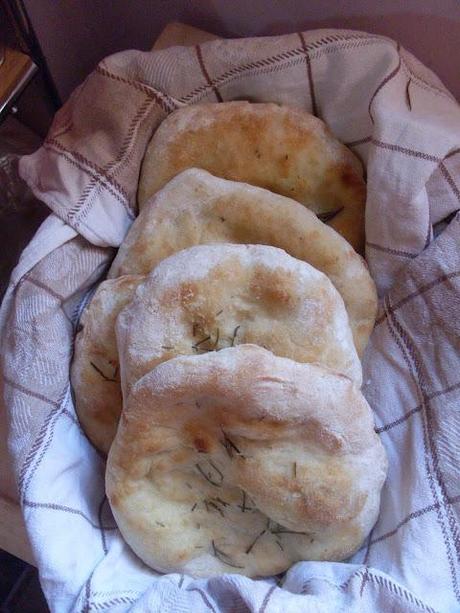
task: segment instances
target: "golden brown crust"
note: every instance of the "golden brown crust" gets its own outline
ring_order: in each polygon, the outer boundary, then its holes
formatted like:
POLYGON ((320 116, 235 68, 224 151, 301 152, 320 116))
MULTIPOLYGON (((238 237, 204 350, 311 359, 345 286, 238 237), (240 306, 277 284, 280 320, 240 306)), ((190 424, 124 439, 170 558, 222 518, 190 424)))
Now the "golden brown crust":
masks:
POLYGON ((178 175, 146 203, 121 246, 109 273, 109 278, 125 274, 148 274, 160 261, 176 252, 194 245, 226 242, 231 243, 265 244, 281 248, 294 257, 307 262, 329 277, 345 302, 358 354, 362 354, 374 325, 377 307, 376 289, 364 261, 343 238, 321 221, 310 211, 295 201, 259 188, 218 178, 203 170, 189 169, 178 175))
POLYGON ((177 253, 162 261, 139 287, 132 301, 119 315, 116 327, 124 397, 138 379, 158 364, 180 354, 198 354, 244 343, 253 343, 268 348, 277 355, 286 356, 301 362, 319 362, 347 375, 360 386, 362 376, 361 365, 355 349, 347 314, 339 294, 327 277, 306 263, 293 258, 280 249, 263 245, 218 244, 196 246, 177 253))
POLYGON ((380 490, 386 475, 386 455, 374 430, 371 411, 360 391, 350 380, 318 365, 297 363, 250 344, 198 356, 180 356, 160 365, 137 382, 128 400, 108 461, 106 483, 110 504, 125 539, 145 563, 162 572, 184 572, 199 576, 235 572, 251 576, 263 576, 281 572, 298 560, 340 560, 350 555, 363 542, 378 514, 380 490))
POLYGON ((202 168, 219 177, 251 184, 294 199, 326 218, 335 213, 328 223, 348 240, 358 252, 362 252, 364 245, 364 215, 366 191, 361 164, 354 154, 338 141, 322 121, 301 110, 269 103, 228 102, 217 104, 209 103, 185 107, 176 111, 166 118, 155 133, 147 149, 142 166, 138 194, 139 207, 143 207, 148 199, 178 173, 190 167, 202 168))
POLYGON ((116 318, 121 309, 127 305, 143 277, 136 275, 127 275, 114 280, 108 280, 100 284, 90 303, 81 316, 80 329, 75 339, 74 356, 71 367, 71 380, 75 397, 76 411, 82 426, 91 442, 104 453, 108 453, 109 448, 115 434, 122 405, 118 352, 116 344, 115 327, 116 318))

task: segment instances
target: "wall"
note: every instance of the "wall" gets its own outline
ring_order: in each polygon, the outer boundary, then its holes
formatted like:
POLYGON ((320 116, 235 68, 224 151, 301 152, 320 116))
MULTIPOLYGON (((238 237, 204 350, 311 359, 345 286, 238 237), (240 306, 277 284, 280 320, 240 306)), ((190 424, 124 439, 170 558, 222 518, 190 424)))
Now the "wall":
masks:
POLYGON ((64 100, 73 89, 104 56, 128 48, 149 49, 159 33, 168 21, 182 21, 227 37, 277 34, 313 28, 334 27, 358 29, 386 35, 397 39, 438 75, 456 96, 460 100, 459 60, 460 56, 460 2, 456 0, 328 0, 317 1, 293 0, 42 0, 23 0, 27 9, 61 96, 64 100))

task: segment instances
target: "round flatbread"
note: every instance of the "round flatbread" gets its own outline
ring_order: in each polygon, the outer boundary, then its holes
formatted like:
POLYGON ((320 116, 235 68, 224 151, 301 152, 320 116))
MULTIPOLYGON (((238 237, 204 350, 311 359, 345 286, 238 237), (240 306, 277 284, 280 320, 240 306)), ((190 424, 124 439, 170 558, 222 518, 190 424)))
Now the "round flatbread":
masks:
POLYGON ((219 177, 251 184, 294 199, 312 210, 348 240, 357 251, 362 252, 364 244, 365 185, 361 163, 348 148, 339 142, 321 120, 301 110, 269 103, 228 102, 193 105, 177 110, 165 119, 154 134, 147 148, 141 171, 138 193, 139 208, 143 207, 149 197, 160 189, 173 177, 183 170, 193 167, 202 168, 219 177))
POLYGON ((267 244, 281 248, 294 257, 307 262, 328 276, 344 300, 358 354, 362 354, 374 325, 377 308, 376 290, 365 263, 344 238, 317 218, 312 212, 293 200, 253 186, 218 178, 203 170, 190 169, 180 173, 147 202, 132 226, 119 250, 109 273, 109 278, 127 274, 148 274, 160 261, 178 251, 198 244, 227 243, 267 244))
POLYGON ((267 348, 277 355, 289 357, 300 362, 318 362, 348 376, 360 386, 362 377, 361 365, 355 349, 343 300, 328 278, 308 264, 293 258, 280 249, 267 246, 220 244, 198 246, 184 250, 162 261, 138 288, 132 301, 119 315, 116 328, 123 390, 125 399, 132 384, 159 363, 181 354, 198 354, 244 343, 253 343, 267 348))
POLYGON ((132 390, 107 461, 106 488, 112 511, 124 538, 142 560, 157 571, 186 573, 197 577, 236 572, 252 577, 281 573, 299 560, 343 560, 352 554, 365 539, 377 518, 381 488, 386 477, 387 461, 383 446, 374 431, 372 413, 362 394, 350 380, 317 365, 299 363, 280 357, 252 344, 197 356, 182 356, 163 363, 140 379, 132 390))
POLYGON ((144 277, 137 275, 129 275, 106 281, 100 284, 91 301, 82 314, 80 321, 80 329, 75 339, 74 357, 71 367, 71 380, 74 392, 76 411, 83 429, 92 443, 106 454, 115 435, 122 404, 118 352, 116 344, 115 327, 116 318, 121 310, 130 302, 136 288, 144 277))

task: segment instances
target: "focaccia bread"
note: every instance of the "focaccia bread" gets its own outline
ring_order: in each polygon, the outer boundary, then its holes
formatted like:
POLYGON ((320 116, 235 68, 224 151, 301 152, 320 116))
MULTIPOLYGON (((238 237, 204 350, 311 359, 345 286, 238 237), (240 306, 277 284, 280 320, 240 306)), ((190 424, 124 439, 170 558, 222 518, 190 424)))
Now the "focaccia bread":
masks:
POLYGON ((197 356, 180 356, 158 366, 134 385, 109 454, 106 475, 106 488, 112 511, 125 540, 145 563, 160 572, 181 572, 200 577, 232 572, 254 577, 280 573, 299 560, 343 560, 352 554, 364 540, 377 518, 381 488, 386 477, 387 461, 383 446, 374 431, 371 410, 358 388, 347 378, 318 365, 297 363, 250 344, 197 356))
POLYGON ((132 226, 120 248, 109 272, 109 278, 127 274, 148 274, 160 261, 176 252, 194 245, 216 243, 242 243, 271 245, 281 248, 294 257, 307 262, 328 276, 344 300, 358 353, 362 354, 374 325, 377 308, 376 290, 365 263, 344 238, 317 218, 315 214, 295 201, 263 189, 240 183, 218 178, 203 170, 190 169, 180 173, 147 202, 132 226))
POLYGON ((326 276, 306 263, 293 258, 280 249, 268 246, 220 244, 196 246, 177 253, 162 261, 137 289, 132 301, 118 316, 116 328, 123 392, 126 399, 130 388, 139 378, 158 364, 180 354, 199 354, 245 343, 253 343, 267 348, 277 355, 288 357, 301 362, 318 362, 348 376, 359 386, 362 379, 362 369, 354 345, 348 318, 342 298, 326 276))
POLYGON ((301 110, 269 103, 227 102, 201 104, 184 107, 174 112, 164 120, 154 134, 146 151, 142 166, 138 191, 139 208, 143 207, 149 197, 160 189, 173 177, 183 170, 193 167, 202 168, 219 177, 251 184, 294 199, 309 208, 346 238, 358 252, 363 250, 364 236, 365 185, 361 163, 349 149, 340 143, 321 120, 301 110))
POLYGON ((80 330, 76 335, 73 361, 71 367, 71 381, 74 392, 76 411, 83 429, 93 444, 106 454, 115 434, 122 403, 118 355, 115 332, 115 324, 118 314, 131 300, 135 290, 144 277, 137 275, 130 275, 102 282, 80 318, 80 330))

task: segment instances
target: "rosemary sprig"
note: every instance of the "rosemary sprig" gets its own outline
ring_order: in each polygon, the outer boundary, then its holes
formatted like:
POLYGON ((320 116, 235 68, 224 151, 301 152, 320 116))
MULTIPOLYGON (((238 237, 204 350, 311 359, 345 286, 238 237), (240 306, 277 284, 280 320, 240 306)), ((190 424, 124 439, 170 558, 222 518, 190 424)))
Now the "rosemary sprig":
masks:
POLYGON ((219 497, 215 497, 211 499, 214 500, 226 507, 230 504, 220 498, 219 497))
POLYGON ((323 222, 327 222, 331 220, 345 208, 343 206, 335 210, 317 214, 318 219, 323 222))
POLYGON ((213 464, 211 460, 208 461, 217 473, 219 477, 220 481, 218 481, 214 480, 211 473, 206 473, 201 467, 198 463, 195 465, 198 470, 200 473, 208 482, 217 487, 221 486, 224 479, 224 477, 221 471, 213 464))
POLYGON ((211 338, 208 334, 208 336, 202 339, 193 345, 192 346, 193 349, 196 350, 200 349, 200 346, 211 339, 211 338))
POLYGON ((233 347, 235 342, 238 331, 241 326, 242 325, 239 325, 235 327, 233 334, 231 345, 231 347, 233 347))
POLYGON ((217 328, 216 337, 213 348, 215 349, 216 351, 219 340, 220 334, 220 330, 221 329, 217 328))
POLYGON ((297 464, 295 461, 293 464, 293 477, 296 478, 297 476, 297 464))
POLYGON ((227 452, 228 455, 231 459, 233 456, 231 451, 232 450, 228 448, 225 442, 225 440, 223 441, 219 441, 220 443, 224 448, 227 452))
POLYGON ((240 508, 243 513, 246 511, 252 511, 255 509, 246 505, 247 501, 246 493, 243 489, 242 493, 243 497, 242 505, 236 505, 240 508))
POLYGON ((224 475, 223 474, 215 464, 210 460, 208 460, 209 463, 212 467, 219 475, 220 479, 221 477, 221 481, 222 483, 224 479, 224 475))
POLYGON ((217 548, 213 539, 211 542, 212 543, 213 555, 222 562, 227 565, 231 567, 241 569, 245 567, 236 564, 231 560, 230 556, 221 550, 217 548))
MULTIPOLYGON (((212 334, 205 337, 200 340, 192 345, 192 349, 196 351, 210 352, 211 351, 218 351, 218 346, 220 338, 220 329, 216 327, 215 338, 212 342, 212 334), (208 342, 209 340, 212 344, 211 346, 203 347, 204 343, 208 342)), ((195 328, 194 332, 193 336, 195 336, 195 328)))
POLYGON ((223 436, 224 440, 220 441, 223 446, 226 450, 230 458, 233 458, 233 451, 234 451, 239 455, 244 456, 235 444, 222 429, 223 436))
POLYGON ((207 500, 209 507, 210 507, 214 508, 223 518, 225 515, 222 509, 216 504, 211 500, 209 500, 208 502, 207 500))
POLYGON ((245 553, 248 554, 249 554, 252 549, 259 539, 261 537, 266 533, 267 529, 268 528, 264 528, 256 537, 246 550, 245 553))
POLYGON ((161 522, 157 521, 155 523, 161 527, 163 527, 164 529, 165 526, 166 525, 161 522))
POLYGON ((191 509, 191 512, 193 512, 196 508, 198 504, 199 503, 195 502, 191 509))
MULTIPOLYGON (((91 360, 90 363, 91 365, 105 381, 110 382, 118 382, 117 379, 108 377, 108 376, 104 374, 102 370, 97 367, 91 360)), ((116 374, 118 371, 117 367, 115 370, 114 376, 116 376, 116 374)))
POLYGON ((173 348, 173 346, 168 346, 162 345, 161 348, 165 350, 172 350, 173 348))
POLYGON ((223 313, 224 309, 221 309, 220 311, 216 313, 215 317, 217 317, 221 315, 223 313))
POLYGON ((309 536, 309 533, 301 531, 297 531, 285 529, 277 529, 275 530, 271 530, 271 533, 276 535, 279 534, 293 534, 309 536))

